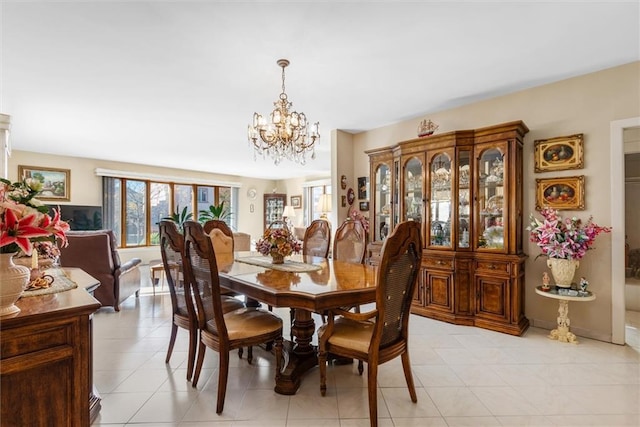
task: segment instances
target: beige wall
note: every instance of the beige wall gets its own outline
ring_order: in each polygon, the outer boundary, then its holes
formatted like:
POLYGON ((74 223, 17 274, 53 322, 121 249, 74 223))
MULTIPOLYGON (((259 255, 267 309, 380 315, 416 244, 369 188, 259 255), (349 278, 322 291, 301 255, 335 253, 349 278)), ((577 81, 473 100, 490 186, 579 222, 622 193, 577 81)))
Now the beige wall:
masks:
MULTIPOLYGON (((273 192, 285 192, 292 191, 284 181, 263 180, 226 175, 205 173, 186 170, 154 167, 130 163, 115 162, 93 159, 50 155, 46 154, 14 150, 9 160, 8 179, 14 181, 18 179, 18 165, 24 165, 63 168, 71 170, 70 202, 60 204, 89 205, 102 205, 102 178, 95 173, 96 168, 100 168, 170 177, 184 177, 186 182, 196 179, 221 181, 239 183, 239 211, 233 213, 238 219, 238 230, 251 234, 252 239, 258 239, 263 231, 263 194, 273 192), (256 188, 258 194, 255 200, 250 200, 247 195, 247 189, 256 188), (252 213, 250 208, 252 203, 255 206, 252 213)), ((145 263, 152 259, 160 259, 159 248, 131 249, 120 249, 121 258, 125 261, 133 257, 141 257, 145 263)), ((295 190, 298 195, 302 190, 295 190)))
MULTIPOLYGON (((586 220, 591 214, 599 225, 610 225, 610 121, 640 116, 640 61, 629 64, 441 112, 428 113, 414 119, 372 130, 354 136, 354 172, 357 177, 368 173, 368 158, 363 152, 368 149, 390 145, 400 141, 415 138, 418 122, 424 118, 429 118, 439 125, 439 132, 477 128, 522 119, 531 131, 525 136, 524 191, 524 216, 535 211, 535 178, 586 175, 586 209, 582 211, 564 211, 562 215, 575 215, 586 220), (533 140, 573 134, 584 133, 585 167, 580 170, 534 173, 533 140)), ((571 304, 571 326, 577 334, 607 341, 611 340, 611 235, 601 235, 595 243, 596 249, 589 252, 583 260, 577 274, 586 277, 598 298, 593 302, 571 304)), ((553 301, 536 295, 534 289, 546 268, 543 258, 535 259, 539 252, 534 244, 526 241, 524 250, 530 256, 526 264, 526 296, 525 313, 533 325, 550 328, 556 324, 557 304, 553 301)))

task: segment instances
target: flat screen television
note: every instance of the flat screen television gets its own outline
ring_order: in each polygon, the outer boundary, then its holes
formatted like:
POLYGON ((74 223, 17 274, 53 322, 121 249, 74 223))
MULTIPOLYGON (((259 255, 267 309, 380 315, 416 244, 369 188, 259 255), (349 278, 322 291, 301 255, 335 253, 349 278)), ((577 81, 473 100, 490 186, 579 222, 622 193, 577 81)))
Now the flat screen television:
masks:
MULTIPOLYGON (((102 229, 102 206, 90 206, 68 205, 59 205, 60 211, 61 219, 69 223, 71 230, 97 230, 102 229)), ((49 206, 51 211, 53 206, 49 206)))

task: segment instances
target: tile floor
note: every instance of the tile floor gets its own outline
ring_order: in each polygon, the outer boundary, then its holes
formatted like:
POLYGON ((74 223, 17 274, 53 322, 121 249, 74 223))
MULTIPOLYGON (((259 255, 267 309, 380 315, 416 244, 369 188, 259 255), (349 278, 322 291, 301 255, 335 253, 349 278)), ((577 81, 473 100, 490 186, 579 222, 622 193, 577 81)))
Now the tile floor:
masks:
MULTIPOLYGON (((414 316, 410 320, 412 366, 418 394, 418 404, 410 402, 399 358, 381 366, 378 379, 379 426, 607 426, 640 426, 640 312, 628 312, 628 345, 620 346, 582 338, 577 346, 548 340, 546 330, 531 328, 520 338, 477 328, 458 326, 414 316)), ((215 412, 217 385, 217 355, 209 349, 197 390, 185 379, 187 334, 180 329, 170 364, 164 363, 170 328, 170 297, 158 291, 155 298, 147 287, 138 299, 130 297, 116 314, 111 308, 100 309, 94 317, 94 381, 102 398, 102 411, 93 426, 213 426, 218 427, 241 426, 281 427, 290 426, 369 426, 366 375, 357 376, 356 365, 328 367, 328 395, 320 397, 318 369, 314 369, 305 376, 300 390, 293 397, 273 393, 273 356, 260 349, 254 350, 254 365, 248 365, 245 358, 232 357, 224 412, 219 416, 215 412)), ((276 313, 288 320, 288 309, 276 309, 276 313)))

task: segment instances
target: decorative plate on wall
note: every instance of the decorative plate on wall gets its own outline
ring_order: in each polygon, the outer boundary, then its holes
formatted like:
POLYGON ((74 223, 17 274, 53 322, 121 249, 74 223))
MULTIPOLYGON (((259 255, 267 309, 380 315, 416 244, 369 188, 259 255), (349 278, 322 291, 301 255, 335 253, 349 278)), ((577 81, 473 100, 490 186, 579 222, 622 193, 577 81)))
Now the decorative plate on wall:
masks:
POLYGON ((355 199, 355 194, 353 189, 351 188, 349 188, 347 192, 347 201, 349 205, 352 205, 355 199))

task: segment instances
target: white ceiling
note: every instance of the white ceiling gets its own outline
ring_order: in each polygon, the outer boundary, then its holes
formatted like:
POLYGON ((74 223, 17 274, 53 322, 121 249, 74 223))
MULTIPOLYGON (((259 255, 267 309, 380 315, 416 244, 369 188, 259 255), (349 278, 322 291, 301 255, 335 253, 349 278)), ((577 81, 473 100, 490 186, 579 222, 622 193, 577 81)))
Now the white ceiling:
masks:
POLYGON ((356 133, 411 118, 418 120, 433 112, 634 61, 640 60, 640 14, 638 1, 565 1, 547 2, 503 1, 403 2, 399 1, 299 2, 263 1, 1 1, 0 112, 11 115, 11 138, 13 149, 95 158, 262 178, 328 175, 330 168, 330 139, 333 128, 356 133), (322 139, 317 158, 303 167, 286 161, 275 167, 270 160, 254 159, 246 139, 246 128, 254 111, 267 115, 280 92, 280 70, 275 61, 283 57, 292 61, 286 72, 286 90, 295 109, 320 122, 322 139))

